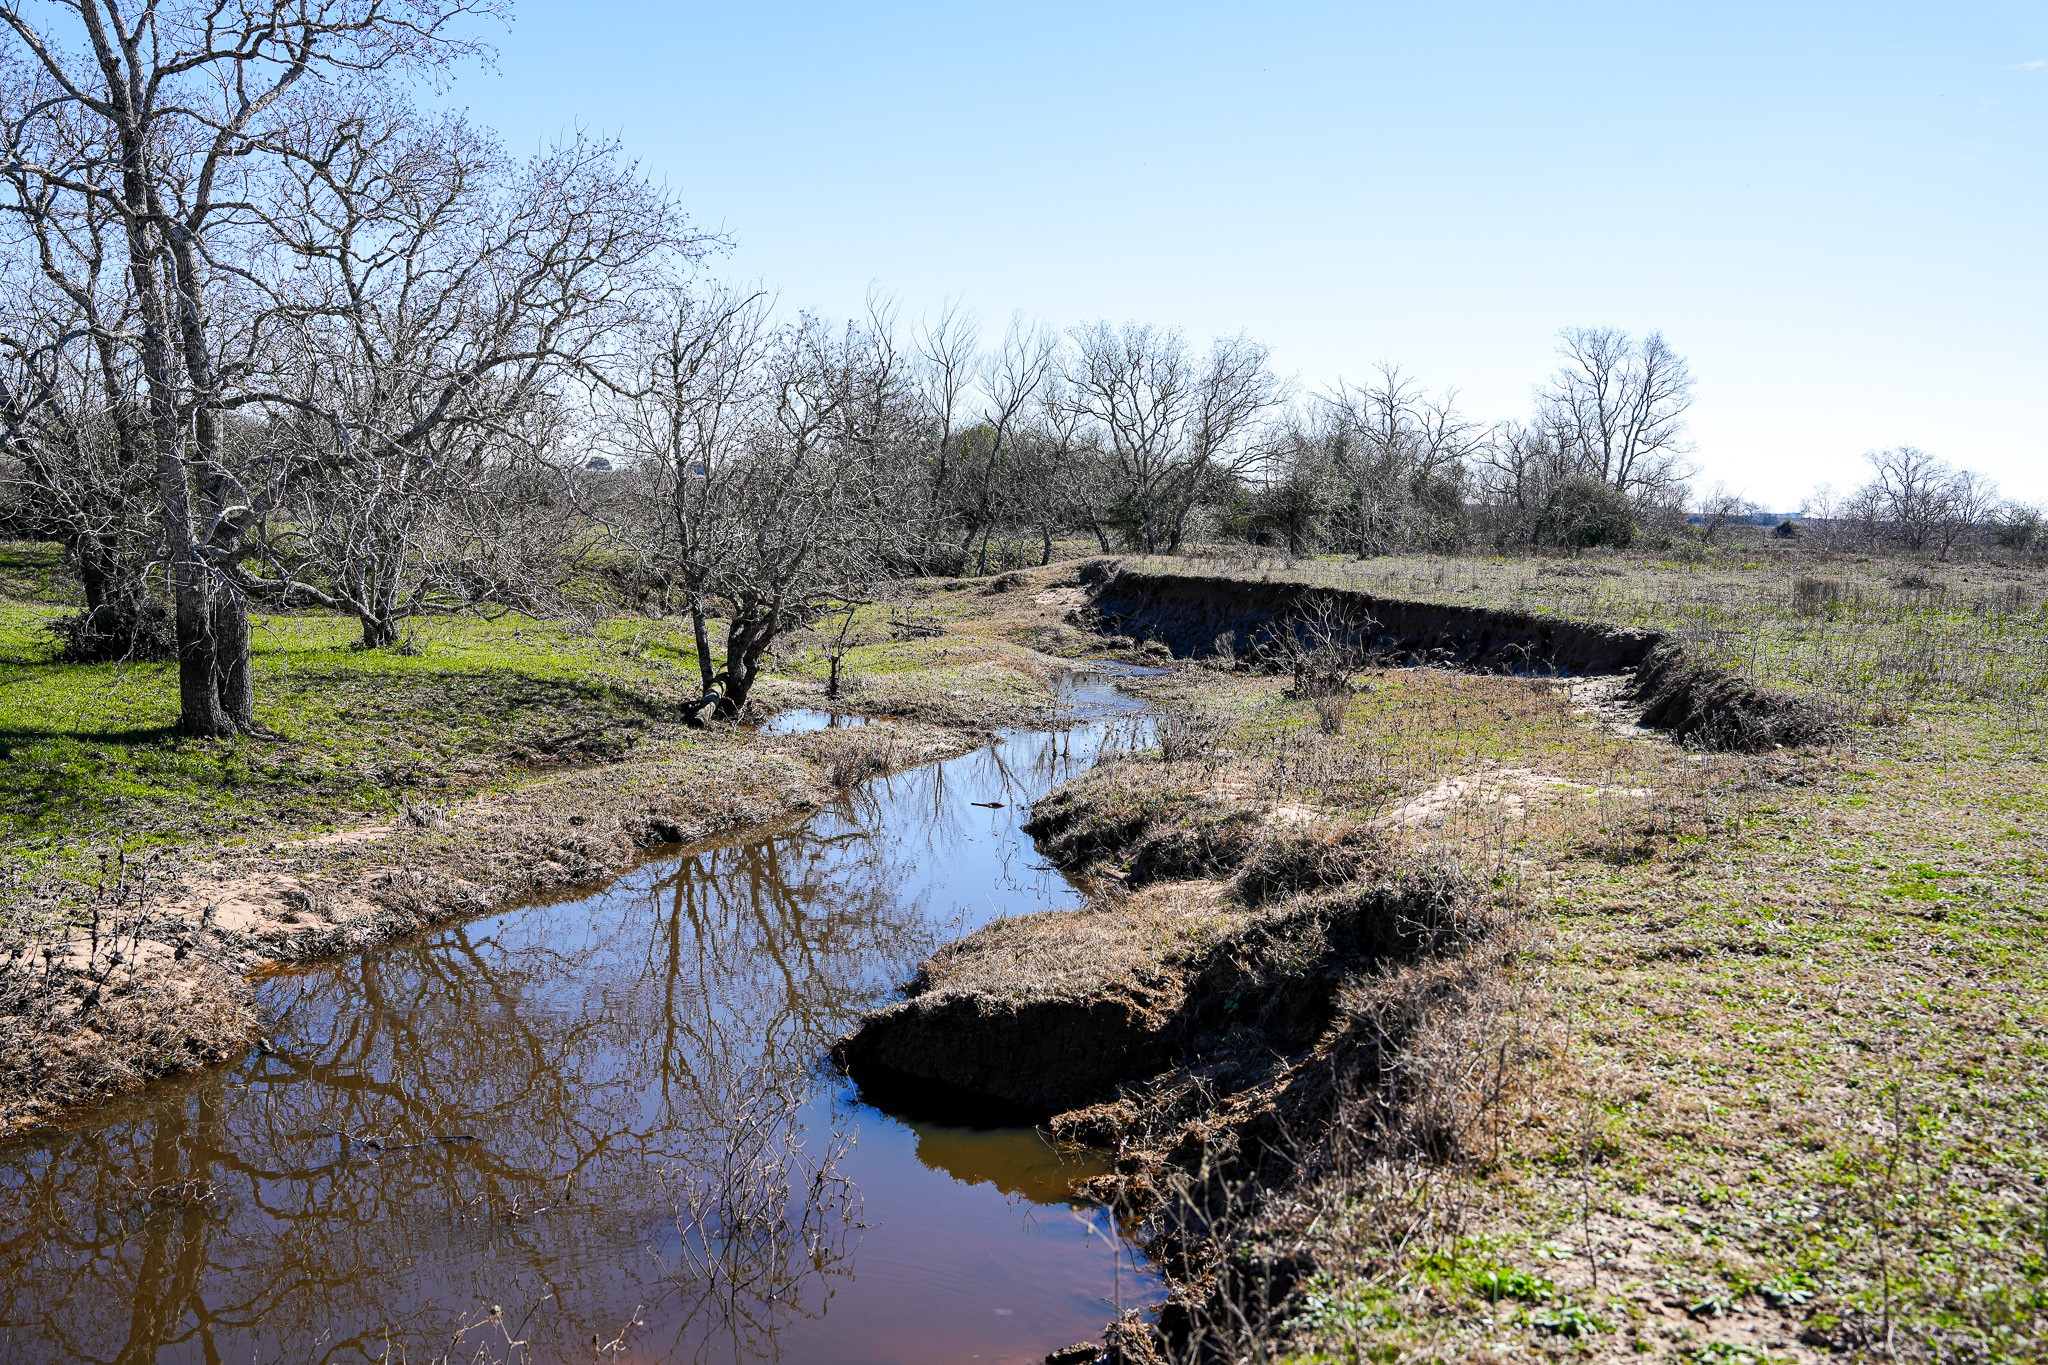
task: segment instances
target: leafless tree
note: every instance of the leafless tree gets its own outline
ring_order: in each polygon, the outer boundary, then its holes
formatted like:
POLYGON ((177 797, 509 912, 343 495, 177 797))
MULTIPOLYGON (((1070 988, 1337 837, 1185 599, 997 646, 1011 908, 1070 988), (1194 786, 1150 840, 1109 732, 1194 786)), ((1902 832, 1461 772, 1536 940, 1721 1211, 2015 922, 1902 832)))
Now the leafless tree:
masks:
POLYGON ((1853 516, 1863 524, 1866 534, 1913 551, 1932 551, 1945 560, 1966 533, 1989 522, 1997 502, 1996 485, 1980 473, 1952 468, 1946 461, 1916 447, 1902 446, 1867 454, 1874 477, 1849 500, 1853 516))
POLYGON ((1178 331, 1131 323, 1115 328, 1101 322, 1077 328, 1063 390, 1103 457, 1112 481, 1109 522, 1120 525, 1135 545, 1149 552, 1177 550, 1185 538, 1194 509, 1221 481, 1235 480, 1256 464, 1259 451, 1249 439, 1257 419, 1282 400, 1281 388, 1268 367, 1267 349, 1243 336, 1218 339, 1205 356, 1196 356, 1178 331))
MULTIPOLYGON (((1049 463, 1063 451, 1057 432, 1033 426, 1043 415, 1048 386, 1057 360, 1058 337, 1018 317, 1013 319, 998 350, 979 359, 979 416, 962 444, 957 505, 963 561, 972 556, 975 574, 988 574, 991 540, 999 530, 1033 520, 1032 511, 1045 512, 1051 489, 1032 486, 1038 480, 1058 480, 1061 471, 1049 463)), ((1051 519, 1041 515, 1035 519, 1049 555, 1051 519)))
POLYGON ((1688 472, 1686 415, 1691 405, 1694 382, 1686 361, 1655 330, 1639 340, 1616 328, 1567 328, 1560 335, 1560 354, 1565 362, 1539 396, 1543 422, 1563 445, 1578 472, 1595 477, 1620 489, 1640 504, 1669 500, 1681 494, 1688 472))
MULTIPOLYGON (((65 624, 67 655, 83 661, 163 652, 168 621, 147 588, 156 549, 148 445, 148 415, 133 347, 125 342, 135 325, 125 278, 120 224, 99 196, 65 193, 18 155, 0 157, 0 451, 6 456, 0 480, 15 533, 60 542, 84 587, 86 611, 65 624)), ((61 136, 72 149, 71 177, 109 179, 117 168, 93 157, 71 121, 55 121, 44 142, 61 136)), ((0 91, 30 91, 47 86, 18 55, 0 45, 0 91)), ((0 130, 0 146, 23 143, 17 118, 0 130)))
POLYGON ((230 446, 227 406, 239 383, 240 350, 253 334, 237 328, 246 236, 275 166, 269 135, 307 79, 342 86, 397 69, 435 68, 475 48, 456 27, 465 16, 495 12, 498 0, 250 0, 232 7, 204 0, 52 0, 40 5, 0 2, 0 24, 29 82, 10 81, 0 160, 27 195, 10 185, 16 214, 70 213, 84 200, 118 225, 133 323, 122 339, 136 355, 148 404, 148 449, 157 498, 157 529, 170 581, 178 637, 181 731, 205 737, 255 731, 246 605, 231 570, 248 552, 249 498, 230 446))
POLYGON ((662 564, 683 592, 705 690, 689 711, 732 718, 743 710, 769 649, 787 632, 808 624, 833 604, 859 600, 904 559, 915 509, 895 461, 914 429, 914 405, 882 316, 837 331, 808 316, 776 328, 760 297, 711 292, 676 301, 660 347, 613 410, 613 438, 632 475, 623 506, 610 517, 642 552, 662 564), (723 622, 724 639, 714 647, 711 623, 723 622))
POLYGON ((565 553, 570 529, 550 488, 548 454, 560 425, 560 386, 617 341, 666 267, 698 258, 713 241, 690 232, 678 213, 606 144, 575 139, 519 168, 488 137, 455 118, 425 118, 401 103, 368 99, 348 107, 308 106, 277 142, 289 186, 266 219, 292 268, 276 272, 266 388, 243 396, 274 411, 275 448, 267 465, 279 517, 255 528, 265 575, 248 578, 256 590, 315 601, 358 618, 366 647, 392 645, 411 616, 536 601, 565 553))
POLYGON ((770 339, 766 296, 714 288, 694 294, 678 289, 647 337, 645 357, 618 388, 623 396, 602 415, 603 429, 631 480, 623 506, 610 509, 609 522, 626 537, 629 551, 655 572, 663 587, 681 592, 706 698, 715 698, 721 690, 710 628, 728 512, 720 497, 730 470, 746 461, 752 421, 765 393, 764 371, 770 339))
MULTIPOLYGON (((978 367, 978 321, 971 310, 949 301, 936 316, 918 328, 914 340, 914 364, 908 377, 917 404, 925 478, 922 496, 924 506, 920 519, 921 564, 933 565, 932 555, 950 540, 948 518, 953 502, 963 439, 964 416, 978 367)), ((952 557, 956 561, 966 553, 963 545, 952 557)))
POLYGON ((1695 514, 1702 539, 1709 544, 1714 543, 1730 524, 1755 516, 1757 508, 1748 500, 1718 483, 1699 498, 1695 514))
POLYGON ((1465 462, 1478 443, 1474 428, 1457 410, 1455 390, 1433 398, 1395 364, 1382 362, 1372 380, 1357 389, 1340 384, 1323 401, 1328 413, 1329 460, 1345 492, 1342 517, 1350 551, 1362 558, 1413 545, 1444 548, 1459 537, 1463 511, 1465 462))

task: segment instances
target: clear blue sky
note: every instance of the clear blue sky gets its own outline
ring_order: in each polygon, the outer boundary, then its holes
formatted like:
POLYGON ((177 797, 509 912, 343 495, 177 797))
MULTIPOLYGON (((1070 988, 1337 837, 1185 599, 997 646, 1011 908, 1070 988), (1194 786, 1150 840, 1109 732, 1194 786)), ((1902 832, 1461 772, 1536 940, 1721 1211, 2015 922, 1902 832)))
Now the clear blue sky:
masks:
POLYGON ((1561 325, 1659 328, 1693 363, 1700 387, 1693 428, 1705 476, 1787 509, 1818 481, 1856 482, 1863 450, 1908 441, 1994 475, 2010 494, 2048 500, 2048 4, 2037 0, 1700 4, 1516 3, 883 5, 522 0, 495 73, 463 75, 450 95, 524 150, 576 127, 616 135, 705 222, 738 239, 726 272, 772 285, 786 304, 849 314, 876 285, 914 314, 958 297, 997 327, 1017 308, 1062 324, 1099 317, 1172 323, 1199 337, 1242 330, 1272 345, 1278 366, 1312 389, 1389 357, 1435 385, 1456 384, 1477 417, 1523 416, 1561 325))

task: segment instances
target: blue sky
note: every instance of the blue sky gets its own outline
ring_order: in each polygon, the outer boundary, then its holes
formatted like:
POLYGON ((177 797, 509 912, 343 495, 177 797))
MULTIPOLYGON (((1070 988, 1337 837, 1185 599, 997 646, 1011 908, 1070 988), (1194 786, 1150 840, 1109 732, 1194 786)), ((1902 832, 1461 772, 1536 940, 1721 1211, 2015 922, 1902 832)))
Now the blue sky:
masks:
POLYGON ((2009 494, 2048 501, 2048 3, 1525 3, 866 5, 523 0, 494 72, 461 76, 449 97, 526 149, 579 127, 617 136, 705 222, 737 238, 725 272, 773 286, 786 304, 848 314, 877 286, 913 315, 956 297, 996 328, 1017 308, 1063 324, 1100 317, 1172 323, 1199 337, 1242 330, 1272 345, 1277 365, 1312 390, 1391 358, 1487 419, 1525 415, 1562 325, 1658 328, 1692 361, 1700 386, 1693 427, 1703 473, 1776 508, 1792 508, 1815 482, 1855 483, 1863 450, 1908 441, 1994 475, 2009 494))

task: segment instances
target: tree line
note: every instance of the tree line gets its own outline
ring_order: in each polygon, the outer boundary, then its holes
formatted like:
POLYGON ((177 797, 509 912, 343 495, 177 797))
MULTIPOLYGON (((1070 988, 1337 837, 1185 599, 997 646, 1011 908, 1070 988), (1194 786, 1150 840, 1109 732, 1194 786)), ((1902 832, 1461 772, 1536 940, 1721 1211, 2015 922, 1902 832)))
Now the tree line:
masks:
MULTIPOLYGON (((86 592, 86 610, 63 627, 71 658, 175 657, 185 734, 260 733, 249 670, 251 606, 320 606, 354 618, 366 648, 395 646, 418 616, 484 609, 547 610, 584 565, 623 562, 640 588, 690 623, 703 688, 692 712, 737 713, 778 637, 905 574, 987 572, 1053 556, 1063 542, 1170 554, 1197 539, 1238 538, 1295 553, 1619 544, 1686 509, 1690 368, 1660 335, 1571 328, 1528 421, 1483 425, 1391 364, 1364 382, 1304 395, 1275 373, 1267 348, 1242 335, 1199 346, 1171 327, 1097 322, 1062 331, 1021 318, 991 337, 961 308, 906 326, 882 300, 850 323, 783 313, 766 294, 714 282, 706 267, 725 248, 610 142, 579 137, 522 158, 461 116, 425 108, 411 93, 482 49, 474 25, 501 16, 501 0, 0 0, 0 515, 11 534, 60 542, 86 592)), ((1953 475, 1891 452, 1855 516, 1921 549, 1989 508, 1989 486, 1953 475)))

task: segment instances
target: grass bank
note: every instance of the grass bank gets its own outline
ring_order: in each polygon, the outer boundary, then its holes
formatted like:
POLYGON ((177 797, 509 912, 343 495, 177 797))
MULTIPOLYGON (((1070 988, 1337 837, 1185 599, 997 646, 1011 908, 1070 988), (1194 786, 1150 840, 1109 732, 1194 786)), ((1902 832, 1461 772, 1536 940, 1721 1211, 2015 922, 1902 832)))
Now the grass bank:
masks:
MULTIPOLYGON (((1276 827, 1315 843, 1364 824, 1401 859, 1439 860, 1460 870, 1484 936, 1431 956, 1358 958, 1308 1044, 1255 1013, 1224 1033, 1145 1034, 1144 1072, 1052 1121, 1059 1130, 1123 1143, 1117 1191, 1153 1223, 1154 1250, 1181 1286, 1163 1341, 1128 1325, 1112 1335, 1124 1357, 1355 1361, 1651 1358, 1690 1361, 2035 1360, 2048 1333, 2048 1146, 2039 1122, 2048 1060, 2048 818, 2040 718, 2048 629, 2033 571, 1803 556, 1764 560, 1422 561, 1225 567, 1225 573, 1660 629, 1725 665, 1830 705, 1850 721, 1837 743, 1748 754, 1701 751, 1633 726, 1611 683, 1409 669, 1356 672, 1343 696, 1295 696, 1288 681, 1218 665, 1179 671, 1157 751, 1091 774, 1045 803, 1044 846, 1093 866, 1103 888, 1085 928, 1103 947, 1088 978, 1059 923, 1005 925, 932 962, 915 998, 954 1021, 1079 996, 1188 1015, 1179 993, 1221 945, 1245 967, 1332 951, 1334 920, 1272 959, 1258 924, 1328 906, 1344 889, 1281 884, 1277 902, 1245 895, 1276 827)), ((1148 571, 1213 575, 1217 564, 1151 560, 1148 571)))

